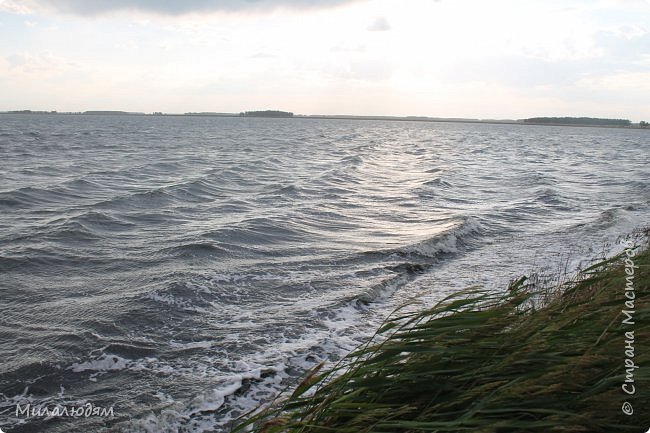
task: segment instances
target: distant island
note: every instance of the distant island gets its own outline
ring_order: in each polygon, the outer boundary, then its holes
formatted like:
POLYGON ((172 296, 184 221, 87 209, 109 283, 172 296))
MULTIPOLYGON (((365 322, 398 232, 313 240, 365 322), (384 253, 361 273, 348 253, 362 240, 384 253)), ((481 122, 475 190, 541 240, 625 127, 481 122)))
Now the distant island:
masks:
POLYGON ((84 115, 146 115, 142 112, 131 112, 115 110, 94 110, 79 112, 60 112, 53 110, 54 111, 34 110, 13 110, 4 112, 7 114, 45 114, 84 115))
POLYGON ((580 117, 536 117, 532 118, 524 119, 524 123, 539 124, 568 125, 591 126, 607 126, 628 127, 632 124, 630 120, 624 119, 610 119, 602 118, 580 117))
POLYGON ((9 114, 58 114, 57 111, 48 111, 40 110, 42 111, 22 110, 10 110, 12 111, 7 111, 4 113, 9 114))
POLYGON ((292 112, 288 112, 276 110, 264 110, 262 111, 246 111, 239 114, 243 117, 263 117, 284 118, 293 117, 294 114, 292 112))

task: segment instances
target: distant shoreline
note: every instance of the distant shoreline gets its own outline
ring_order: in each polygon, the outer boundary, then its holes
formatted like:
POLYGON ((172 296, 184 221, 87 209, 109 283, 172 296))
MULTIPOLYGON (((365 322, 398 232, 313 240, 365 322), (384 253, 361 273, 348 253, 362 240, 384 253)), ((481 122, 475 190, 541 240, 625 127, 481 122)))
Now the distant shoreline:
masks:
POLYGON ((631 129, 650 130, 646 127, 641 127, 638 123, 629 125, 569 124, 571 123, 526 122, 524 120, 496 119, 447 118, 440 118, 417 116, 368 116, 346 115, 296 115, 284 117, 262 116, 243 116, 239 113, 164 113, 158 112, 148 113, 113 111, 60 112, 32 111, 1 111, 0 115, 71 116, 125 116, 148 117, 219 117, 255 119, 261 119, 265 118, 272 119, 343 120, 386 121, 445 123, 488 124, 497 124, 531 126, 591 127, 600 128, 631 129))

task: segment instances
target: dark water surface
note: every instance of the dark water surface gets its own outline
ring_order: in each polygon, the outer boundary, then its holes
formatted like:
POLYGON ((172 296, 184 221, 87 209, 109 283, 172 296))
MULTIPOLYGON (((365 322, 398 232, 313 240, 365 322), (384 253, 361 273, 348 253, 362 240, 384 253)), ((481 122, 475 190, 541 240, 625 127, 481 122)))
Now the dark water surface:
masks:
POLYGON ((501 291, 509 280, 540 266, 574 268, 582 259, 596 257, 623 235, 648 222, 650 203, 650 133, 641 130, 444 123, 295 119, 96 116, 0 115, 0 358, 0 428, 13 432, 128 431, 222 431, 234 417, 275 395, 320 360, 335 360, 369 336, 390 311, 414 297, 427 305, 458 289, 475 283, 501 291), (34 408, 77 407, 86 404, 114 409, 114 417, 53 417, 16 415, 16 404, 34 408))

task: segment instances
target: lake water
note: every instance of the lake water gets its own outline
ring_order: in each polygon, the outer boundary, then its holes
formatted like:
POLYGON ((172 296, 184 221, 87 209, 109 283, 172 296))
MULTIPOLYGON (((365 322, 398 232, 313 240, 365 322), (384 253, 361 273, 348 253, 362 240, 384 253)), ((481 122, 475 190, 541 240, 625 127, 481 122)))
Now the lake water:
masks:
POLYGON ((127 431, 192 432, 227 430, 234 417, 275 396, 323 359, 331 363, 365 340, 394 308, 414 299, 427 306, 458 289, 474 284, 502 292, 510 280, 536 270, 567 271, 617 248, 617 240, 650 221, 650 135, 648 131, 600 128, 352 120, 134 116, 0 115, 0 334, 0 428, 15 432, 127 431), (113 409, 114 417, 53 417, 16 415, 16 406, 38 408, 87 406, 113 409))

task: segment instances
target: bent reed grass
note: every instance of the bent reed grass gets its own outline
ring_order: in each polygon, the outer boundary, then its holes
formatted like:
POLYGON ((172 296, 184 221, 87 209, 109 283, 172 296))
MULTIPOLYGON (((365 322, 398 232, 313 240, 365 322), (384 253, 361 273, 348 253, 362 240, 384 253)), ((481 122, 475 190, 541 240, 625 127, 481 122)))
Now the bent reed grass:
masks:
POLYGON ((581 272, 574 281, 565 283, 561 290, 538 287, 525 277, 513 282, 505 295, 495 295, 473 287, 456 294, 425 311, 391 317, 378 332, 377 338, 353 352, 334 368, 322 373, 315 368, 286 400, 272 404, 238 425, 233 431, 343 433, 378 432, 645 432, 650 425, 650 268, 650 251, 646 249, 634 256, 635 270, 634 326, 623 323, 622 310, 626 309, 624 254, 599 263, 581 272), (634 331, 634 363, 640 367, 634 371, 636 394, 627 396, 621 387, 625 380, 625 332, 634 331), (626 400, 636 409, 632 416, 623 414, 621 407, 626 400))

